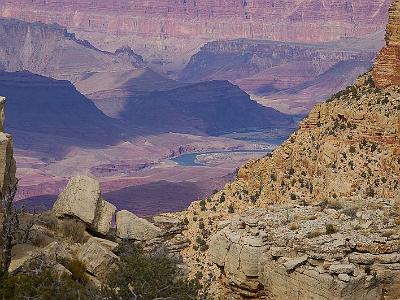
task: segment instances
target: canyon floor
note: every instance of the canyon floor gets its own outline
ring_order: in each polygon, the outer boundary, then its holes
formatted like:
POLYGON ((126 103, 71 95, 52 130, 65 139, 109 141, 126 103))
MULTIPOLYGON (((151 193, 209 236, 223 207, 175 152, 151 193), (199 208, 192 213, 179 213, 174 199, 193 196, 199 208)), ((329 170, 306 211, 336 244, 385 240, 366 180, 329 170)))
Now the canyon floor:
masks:
POLYGON ((221 188, 235 176, 235 170, 250 159, 264 156, 274 148, 294 130, 294 128, 273 128, 259 132, 233 133, 217 137, 203 136, 187 134, 169 133, 135 138, 130 141, 99 149, 70 146, 61 157, 48 157, 47 153, 15 148, 15 155, 17 162, 17 175, 20 179, 20 185, 17 197, 21 204, 33 209, 40 209, 50 207, 58 195, 65 187, 70 176, 81 174, 92 174, 99 179, 106 198, 120 209, 128 209, 140 215, 150 215, 168 211, 176 211, 184 209, 193 201, 211 195, 213 190, 221 188), (193 163, 180 161, 179 157, 185 159, 189 152, 193 163))

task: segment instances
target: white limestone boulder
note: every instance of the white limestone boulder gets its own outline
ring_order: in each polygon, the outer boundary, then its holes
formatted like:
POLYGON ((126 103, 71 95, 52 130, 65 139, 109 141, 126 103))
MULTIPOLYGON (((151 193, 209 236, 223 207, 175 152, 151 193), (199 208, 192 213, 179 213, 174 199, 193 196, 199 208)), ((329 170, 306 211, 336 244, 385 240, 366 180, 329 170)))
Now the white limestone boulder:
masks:
POLYGON ((125 239, 144 241, 147 241, 153 239, 162 235, 163 231, 158 227, 146 220, 137 216, 129 211, 123 210, 116 213, 117 236, 120 238, 125 239))

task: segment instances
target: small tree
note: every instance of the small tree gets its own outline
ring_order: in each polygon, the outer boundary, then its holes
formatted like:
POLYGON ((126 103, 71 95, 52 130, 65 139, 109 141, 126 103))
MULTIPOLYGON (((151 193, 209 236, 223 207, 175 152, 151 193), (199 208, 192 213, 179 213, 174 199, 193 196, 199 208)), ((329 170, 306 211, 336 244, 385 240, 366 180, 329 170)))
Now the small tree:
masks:
POLYGON ((3 218, 1 236, 3 246, 2 253, 2 266, 4 271, 8 271, 11 261, 12 255, 11 251, 16 242, 16 235, 20 227, 20 222, 19 217, 20 211, 16 208, 14 204, 14 200, 17 190, 18 180, 16 180, 15 183, 10 183, 5 189, 2 196, 1 203, 1 207, 3 211, 3 218))

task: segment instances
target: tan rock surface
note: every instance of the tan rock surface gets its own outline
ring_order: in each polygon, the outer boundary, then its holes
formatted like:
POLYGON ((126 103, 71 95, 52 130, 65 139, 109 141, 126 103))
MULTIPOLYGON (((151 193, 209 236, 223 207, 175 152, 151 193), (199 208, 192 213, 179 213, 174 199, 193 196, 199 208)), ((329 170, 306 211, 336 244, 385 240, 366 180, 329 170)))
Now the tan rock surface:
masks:
POLYGON ((70 216, 78 218, 84 222, 93 230, 103 235, 107 234, 110 228, 113 216, 116 210, 116 207, 106 201, 101 197, 100 186, 99 181, 87 176, 76 176, 70 180, 67 186, 64 190, 58 197, 53 207, 53 210, 57 217, 61 217, 70 216))
POLYGON ((94 239, 91 239, 83 245, 79 253, 78 258, 85 264, 87 271, 96 277, 100 279, 104 279, 115 266, 119 258, 105 246, 94 239))
POLYGON ((100 185, 95 179, 85 176, 76 176, 70 180, 67 186, 64 190, 58 197, 54 205, 53 210, 56 215, 60 217, 65 215, 76 216, 84 222, 88 224, 93 224, 95 220, 98 202, 100 197, 100 185))
POLYGON ((137 216, 129 211, 124 210, 117 212, 116 217, 117 232, 117 236, 123 239, 129 239, 143 241, 154 239, 162 234, 162 230, 148 221, 137 216))

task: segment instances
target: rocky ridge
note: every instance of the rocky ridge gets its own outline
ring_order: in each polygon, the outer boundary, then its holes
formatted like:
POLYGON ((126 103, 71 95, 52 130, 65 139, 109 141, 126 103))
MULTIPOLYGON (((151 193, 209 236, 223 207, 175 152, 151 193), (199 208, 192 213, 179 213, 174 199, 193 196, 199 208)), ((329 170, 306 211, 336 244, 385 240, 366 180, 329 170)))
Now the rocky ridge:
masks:
POLYGON ((277 299, 284 299, 287 293, 298 293, 306 297, 321 299, 375 299, 383 295, 389 299, 395 299, 399 275, 396 269, 400 244, 398 238, 398 212, 399 136, 400 89, 396 86, 380 90, 375 87, 371 75, 367 74, 359 78, 355 85, 340 93, 325 103, 317 105, 300 125, 298 131, 269 156, 249 162, 238 171, 236 180, 208 199, 193 203, 187 211, 179 215, 189 221, 187 228, 183 233, 192 243, 192 247, 185 248, 181 253, 193 274, 203 271, 204 281, 210 284, 210 290, 223 299, 248 297, 257 298, 272 295, 277 299), (350 261, 360 253, 372 258, 371 263, 350 261), (282 255, 270 255, 269 250, 283 246, 282 255), (389 262, 382 263, 386 256, 390 257, 389 262), (334 269, 345 264, 347 269, 334 269), (327 287, 336 286, 333 290, 327 287))
POLYGON ((344 39, 335 42, 312 44, 254 40, 244 39, 224 41, 216 41, 205 44, 191 59, 180 75, 180 80, 194 82, 205 80, 229 80, 245 91, 251 94, 252 98, 267 106, 271 106, 289 114, 300 113, 308 113, 315 104, 326 99, 338 91, 353 83, 358 76, 371 68, 377 53, 383 46, 383 31, 382 34, 365 37, 364 39, 344 39))
POLYGON ((127 47, 122 47, 118 49, 113 53, 104 51, 97 49, 87 41, 76 38, 75 34, 68 32, 67 29, 56 24, 47 25, 42 23, 31 23, 18 20, 8 19, 0 19, 0 40, 1 44, 0 57, 0 70, 9 72, 24 71, 29 71, 33 73, 51 77, 62 80, 67 80, 73 83, 78 82, 89 77, 93 74, 101 73, 134 71, 144 69, 143 59, 127 47))

